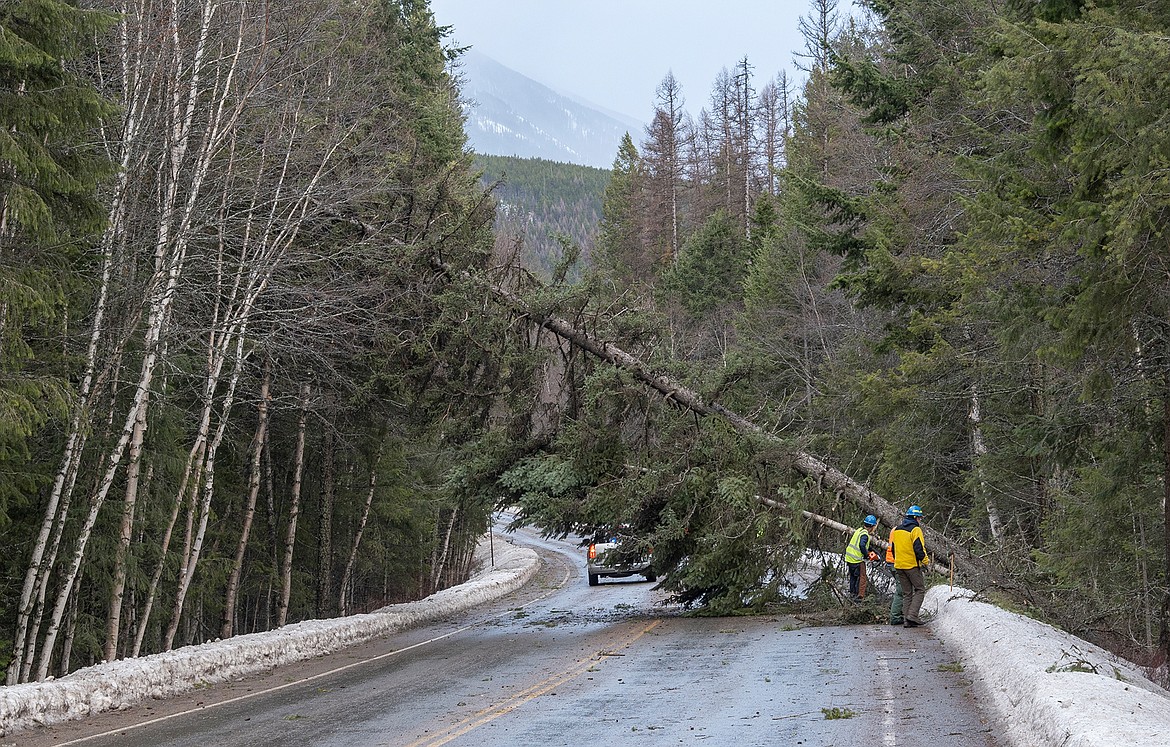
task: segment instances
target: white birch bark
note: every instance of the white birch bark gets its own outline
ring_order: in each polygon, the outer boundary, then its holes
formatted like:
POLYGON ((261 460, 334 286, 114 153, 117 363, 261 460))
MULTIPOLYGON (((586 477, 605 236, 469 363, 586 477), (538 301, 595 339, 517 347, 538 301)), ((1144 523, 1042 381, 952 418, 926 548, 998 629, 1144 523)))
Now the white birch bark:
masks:
POLYGON ((267 434, 270 379, 270 370, 266 365, 261 385, 260 397, 257 409, 257 425, 251 457, 247 500, 244 511, 243 523, 225 595, 224 614, 221 629, 221 638, 230 638, 234 632, 234 620, 237 594, 252 524, 254 519, 261 481, 261 459, 267 434))
MULTIPOLYGON (((191 481, 195 460, 202 464, 201 443, 193 451, 187 462, 187 468, 183 476, 171 514, 160 543, 160 556, 144 598, 143 608, 140 613, 132 649, 130 655, 132 659, 139 656, 161 579, 165 570, 167 555, 175 526, 189 494, 198 490, 189 491, 188 486, 191 481)), ((195 476, 196 486, 201 478, 201 472, 195 476)))
POLYGON ((103 654, 106 661, 114 661, 117 657, 117 646, 120 633, 121 610, 126 581, 127 563, 134 528, 137 494, 145 438, 147 412, 144 406, 138 413, 131 438, 131 443, 127 473, 127 485, 123 503, 119 537, 115 549, 113 576, 109 609, 107 615, 106 641, 103 654))
POLYGON ((349 613, 349 602, 352 597, 350 586, 353 572, 355 567, 361 541, 368 519, 376 489, 377 481, 377 470, 382 452, 381 445, 370 469, 369 485, 354 538, 342 576, 339 597, 339 612, 342 617, 349 613))
POLYGON ((301 390, 302 403, 298 425, 298 431, 294 463, 294 475, 290 501, 289 517, 284 546, 284 556, 281 568, 281 594, 276 627, 283 627, 286 623, 291 591, 292 565, 300 504, 300 497, 304 464, 304 455, 308 407, 311 390, 309 384, 303 384, 301 390))
POLYGON ((981 463, 986 456, 988 451, 983 435, 979 391, 977 386, 972 388, 968 419, 971 429, 972 459, 974 467, 977 473, 979 493, 983 499, 988 518, 989 528, 993 540, 997 546, 1002 546, 1003 540, 1003 526, 1001 517, 991 492, 984 478, 981 463))
POLYGON ((204 462, 204 477, 202 491, 202 499, 199 505, 199 523, 187 559, 185 571, 180 577, 170 625, 164 638, 163 649, 169 651, 180 622, 187 595, 197 567, 211 512, 211 505, 214 492, 215 460, 228 425, 228 414, 234 403, 234 396, 245 360, 243 348, 244 337, 242 333, 236 337, 236 362, 224 397, 218 426, 212 439, 208 445, 204 462))
POLYGON ((450 541, 457 518, 458 514, 458 506, 452 508, 451 515, 447 525, 443 541, 437 554, 437 558, 433 567, 430 583, 430 590, 433 592, 439 590, 439 585, 441 578, 450 550, 450 541))

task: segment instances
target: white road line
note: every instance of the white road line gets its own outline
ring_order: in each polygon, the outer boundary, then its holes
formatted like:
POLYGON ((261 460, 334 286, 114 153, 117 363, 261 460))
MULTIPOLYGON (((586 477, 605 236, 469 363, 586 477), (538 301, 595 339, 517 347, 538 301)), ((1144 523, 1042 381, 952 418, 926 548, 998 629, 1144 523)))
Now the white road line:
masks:
POLYGON ((547 598, 564 586, 572 575, 572 566, 569 565, 559 585, 540 596, 519 607, 510 609, 488 618, 421 642, 368 659, 343 665, 314 675, 259 691, 251 692, 225 700, 181 711, 134 724, 64 742, 58 743, 56 747, 67 747, 126 732, 194 713, 204 711, 297 686, 350 669, 404 653, 448 638, 500 617, 514 615, 516 610, 523 609, 547 598))
POLYGON ((878 666, 883 693, 882 742, 884 747, 896 747, 895 719, 894 714, 895 695, 893 690, 892 677, 887 659, 879 654, 878 659, 878 666))

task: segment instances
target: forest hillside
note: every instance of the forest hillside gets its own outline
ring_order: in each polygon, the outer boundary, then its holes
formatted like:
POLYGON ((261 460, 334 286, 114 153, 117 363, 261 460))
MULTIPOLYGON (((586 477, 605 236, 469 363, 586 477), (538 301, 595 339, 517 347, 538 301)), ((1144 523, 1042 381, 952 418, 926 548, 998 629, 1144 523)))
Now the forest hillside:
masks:
POLYGON ((484 187, 490 188, 498 203, 495 224, 497 242, 519 247, 523 266, 542 277, 548 279, 565 251, 565 240, 579 248, 585 264, 593 250, 600 221, 602 200, 610 175, 609 170, 545 160, 475 154, 475 166, 482 171, 484 187))

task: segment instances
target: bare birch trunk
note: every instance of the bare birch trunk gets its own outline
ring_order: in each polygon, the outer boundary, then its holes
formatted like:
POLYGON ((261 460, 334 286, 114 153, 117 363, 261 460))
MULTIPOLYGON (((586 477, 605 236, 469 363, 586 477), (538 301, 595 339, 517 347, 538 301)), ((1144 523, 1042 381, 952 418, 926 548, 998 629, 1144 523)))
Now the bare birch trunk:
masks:
POLYGON ((234 403, 234 396, 244 362, 243 343, 244 336, 242 330, 236 339, 236 362, 225 394, 221 406, 221 413, 215 434, 208 446, 204 464, 203 494, 199 507, 199 524, 188 553, 185 573, 181 575, 172 612, 172 619, 163 643, 164 650, 170 650, 180 622, 187 595, 197 568, 211 511, 211 505, 214 494, 214 481, 216 456, 227 428, 229 412, 234 403))
POLYGON ((179 489, 170 518, 163 534, 159 549, 160 554, 159 559, 147 590, 140 614, 130 655, 131 659, 140 656, 143 640, 148 627, 161 578, 164 572, 170 544, 178 517, 186 501, 187 489, 185 478, 179 489))
POLYGON ((129 461, 127 472, 127 485, 123 504, 119 538, 115 548, 112 589, 107 617, 106 640, 103 654, 106 661, 114 661, 117 657, 118 640, 120 632, 121 614, 127 571, 127 558, 133 536, 136 503, 147 420, 147 412, 144 406, 138 414, 131 439, 129 461))
POLYGON ((1003 541, 1003 530, 1002 521, 996 504, 983 476, 983 470, 981 463, 988 451, 983 438, 979 391, 976 386, 972 391, 968 417, 971 428, 971 433, 973 465, 978 474, 979 491, 983 499, 987 513, 990 533, 996 545, 1002 547, 1003 541))
POLYGON ((448 555, 450 547, 450 541, 452 534, 459 512, 457 506, 452 508, 450 519, 447 526, 443 542, 437 556, 437 561, 432 571, 430 583, 430 590, 433 592, 439 590, 439 586, 442 574, 448 555))
POLYGON ((41 650, 36 679, 41 681, 47 676, 56 640, 67 605, 80 571, 90 536, 106 497, 113 484, 127 446, 130 441, 141 413, 145 408, 153 378, 154 362, 149 354, 143 364, 143 369, 133 403, 120 437, 108 456, 106 472, 91 500, 90 510, 79 532, 72 562, 62 582, 41 650))
POLYGON ((70 603, 70 608, 67 619, 66 632, 63 642, 61 659, 59 663, 58 671, 63 676, 69 673, 71 665, 71 654, 76 631, 77 624, 79 619, 80 607, 77 599, 77 595, 74 595, 70 603))
POLYGON ((261 385, 257 427, 255 434, 249 478, 249 490, 240 537, 227 586, 221 632, 221 638, 230 638, 234 632, 234 619, 237 594, 246 550, 254 517, 261 481, 261 459, 267 432, 269 395, 271 371, 267 361, 261 385))
POLYGON ((377 483, 378 466, 382 451, 380 447, 371 467, 367 494, 365 499, 355 535, 341 581, 339 600, 339 612, 342 617, 349 613, 349 603, 352 597, 350 587, 352 575, 354 570, 361 541, 371 508, 377 483))
POLYGON ((307 414, 311 389, 308 384, 303 384, 301 390, 302 407, 298 423, 298 432, 294 465, 294 477, 290 500, 289 519, 285 542, 284 557, 281 569, 281 596, 276 627, 283 627, 286 623, 291 592, 293 555, 294 551, 303 472, 307 414))

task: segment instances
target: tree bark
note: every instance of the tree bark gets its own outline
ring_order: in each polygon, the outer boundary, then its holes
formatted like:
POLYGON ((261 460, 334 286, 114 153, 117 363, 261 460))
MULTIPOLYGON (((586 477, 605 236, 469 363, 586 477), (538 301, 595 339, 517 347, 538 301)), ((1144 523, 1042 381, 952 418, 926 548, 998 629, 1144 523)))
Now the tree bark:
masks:
POLYGON ((359 520, 358 525, 345 568, 342 577, 339 596, 339 609, 340 615, 345 616, 349 611, 349 602, 352 596, 350 589, 351 580, 364 530, 367 523, 374 496, 377 483, 378 466, 382 452, 382 445, 380 445, 378 452, 375 456, 370 471, 369 484, 366 497, 359 520))
POLYGON ((296 535, 304 462, 307 414, 311 389, 309 384, 303 384, 301 390, 302 405, 298 425, 298 431, 294 463, 294 476, 290 500, 289 517, 284 546, 284 558, 281 567, 281 595, 276 627, 283 627, 287 619, 292 583, 292 566, 296 535))
MULTIPOLYGON (((1163 530, 1163 544, 1164 580, 1170 580, 1170 370, 1168 370, 1163 381, 1163 530)), ((1170 583, 1163 583, 1159 640, 1163 661, 1170 661, 1170 583)))
POLYGON ((227 586, 221 632, 221 638, 227 639, 233 635, 236 601, 245 554, 255 513, 261 482, 261 458, 267 433, 270 380, 271 375, 270 364, 266 361, 260 392, 257 428, 254 438, 249 477, 249 488, 241 532, 227 586))
POLYGON ((120 532, 115 551, 112 588, 107 616, 106 639, 103 654, 106 661, 114 661, 117 657, 117 647, 120 631, 121 613, 127 573, 127 560, 133 535, 135 514, 141 465, 147 421, 147 411, 144 406, 138 414, 130 444, 129 462, 127 469, 127 484, 122 509, 120 532))
POLYGON ((230 412, 234 402, 234 396, 244 363, 243 342, 246 330, 241 330, 236 337, 236 362, 221 404, 221 411, 215 435, 209 442, 203 462, 203 478, 202 499, 199 503, 199 523, 187 556, 185 573, 180 575, 171 622, 163 642, 163 650, 170 650, 177 630, 184 606, 202 551, 202 546, 211 512, 211 505, 214 494, 214 484, 216 457, 226 431, 230 412))
POLYGON ((431 592, 439 590, 439 584, 449 550, 451 537, 458 515, 458 507, 453 507, 451 513, 446 529, 443 541, 438 551, 432 568, 432 572, 430 582, 430 588, 431 592))
POLYGON ((323 487, 320 505, 318 555, 317 617, 322 618, 330 616, 333 598, 332 579, 332 523, 335 493, 335 473, 334 435, 331 430, 327 430, 324 437, 323 470, 323 487))
POLYGON ((989 531, 996 546, 1001 548, 1003 540, 1002 521, 996 504, 983 476, 983 469, 981 461, 987 454, 987 448, 983 436, 979 391, 976 386, 972 391, 968 417, 971 428, 972 456, 973 467, 978 477, 978 488, 984 502, 988 517, 989 531))

